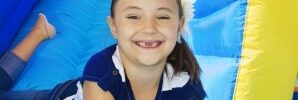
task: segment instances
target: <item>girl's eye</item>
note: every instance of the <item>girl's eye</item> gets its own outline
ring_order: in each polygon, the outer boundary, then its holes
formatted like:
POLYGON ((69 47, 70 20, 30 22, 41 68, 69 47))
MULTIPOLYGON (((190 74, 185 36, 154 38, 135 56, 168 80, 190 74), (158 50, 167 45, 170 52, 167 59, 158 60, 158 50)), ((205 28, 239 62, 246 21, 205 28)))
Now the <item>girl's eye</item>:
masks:
POLYGON ((129 16, 126 18, 130 19, 139 20, 141 18, 137 16, 129 16))
POLYGON ((166 16, 165 16, 161 16, 156 18, 159 20, 167 20, 171 18, 166 16))

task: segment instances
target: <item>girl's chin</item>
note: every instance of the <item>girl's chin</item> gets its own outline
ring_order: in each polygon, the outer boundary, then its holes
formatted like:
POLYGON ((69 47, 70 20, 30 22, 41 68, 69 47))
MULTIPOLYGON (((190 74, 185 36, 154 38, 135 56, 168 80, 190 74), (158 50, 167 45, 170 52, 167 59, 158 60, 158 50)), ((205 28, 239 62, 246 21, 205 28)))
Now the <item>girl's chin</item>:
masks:
POLYGON ((157 58, 151 58, 153 57, 149 58, 140 58, 139 63, 145 66, 155 66, 161 64, 162 60, 157 58))

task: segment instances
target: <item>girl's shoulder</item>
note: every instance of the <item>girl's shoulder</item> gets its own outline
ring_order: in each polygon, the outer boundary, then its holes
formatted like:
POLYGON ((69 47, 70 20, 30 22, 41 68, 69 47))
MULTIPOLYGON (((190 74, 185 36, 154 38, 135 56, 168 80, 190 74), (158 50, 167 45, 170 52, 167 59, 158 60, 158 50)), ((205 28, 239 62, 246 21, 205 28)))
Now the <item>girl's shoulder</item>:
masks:
POLYGON ((206 96, 205 90, 203 88, 202 84, 200 80, 196 81, 193 81, 189 80, 189 81, 184 88, 183 92, 186 92, 182 94, 184 95, 181 95, 182 98, 187 98, 192 97, 197 98, 194 100, 200 99, 198 100, 203 100, 206 96))
POLYGON ((192 81, 189 80, 183 87, 179 88, 175 88, 169 91, 164 91, 163 94, 163 98, 171 98, 173 100, 203 100, 206 96, 206 94, 203 88, 201 83, 200 82, 196 82, 192 81))
POLYGON ((118 72, 114 65, 113 61, 112 60, 112 56, 114 53, 116 49, 116 45, 113 45, 109 47, 100 52, 97 53, 92 56, 87 63, 84 70, 82 80, 86 80, 94 82, 97 82, 103 90, 107 90, 105 89, 111 86, 108 85, 111 84, 118 76, 118 72))
POLYGON ((163 88, 162 86, 163 97, 175 100, 181 100, 179 99, 188 100, 197 100, 197 99, 201 100, 206 97, 206 94, 204 90, 201 82, 198 78, 198 80, 191 80, 190 77, 187 72, 181 72, 174 74, 174 71, 172 66, 170 65, 172 64, 167 64, 167 71, 164 73, 163 78, 163 88))

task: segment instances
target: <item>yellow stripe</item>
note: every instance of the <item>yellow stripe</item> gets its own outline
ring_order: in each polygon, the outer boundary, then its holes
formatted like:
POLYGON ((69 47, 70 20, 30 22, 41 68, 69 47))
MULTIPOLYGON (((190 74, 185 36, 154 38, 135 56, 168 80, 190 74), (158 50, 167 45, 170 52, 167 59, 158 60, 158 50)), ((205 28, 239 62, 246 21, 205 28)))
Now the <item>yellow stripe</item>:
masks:
POLYGON ((298 0, 288 0, 284 1, 280 0, 249 0, 248 3, 246 20, 243 40, 242 55, 241 62, 239 68, 238 73, 233 99, 236 100, 291 100, 293 93, 298 70, 298 5, 298 0))

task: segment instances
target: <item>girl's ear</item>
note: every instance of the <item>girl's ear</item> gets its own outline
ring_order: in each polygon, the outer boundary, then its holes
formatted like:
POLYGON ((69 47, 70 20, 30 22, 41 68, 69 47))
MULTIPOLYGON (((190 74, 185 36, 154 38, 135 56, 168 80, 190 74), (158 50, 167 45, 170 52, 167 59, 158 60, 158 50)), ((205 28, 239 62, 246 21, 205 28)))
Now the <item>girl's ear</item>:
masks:
POLYGON ((117 38, 116 25, 115 27, 114 19, 110 16, 107 17, 107 22, 109 26, 111 32, 114 38, 117 38))
POLYGON ((185 21, 185 17, 183 16, 182 16, 179 21, 179 24, 178 33, 180 33, 184 31, 185 31, 184 28, 185 21))

